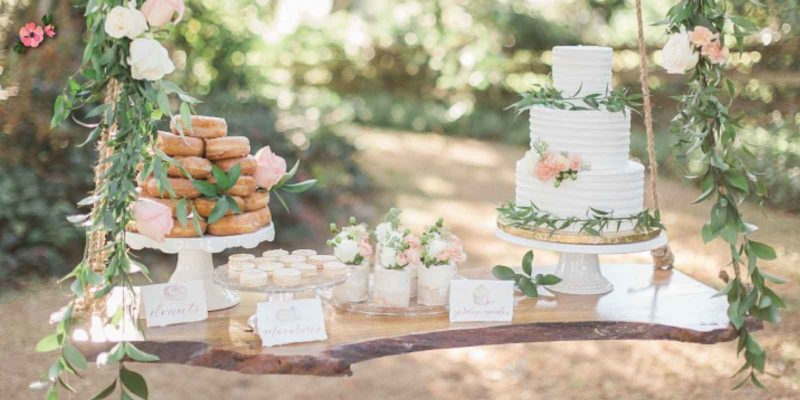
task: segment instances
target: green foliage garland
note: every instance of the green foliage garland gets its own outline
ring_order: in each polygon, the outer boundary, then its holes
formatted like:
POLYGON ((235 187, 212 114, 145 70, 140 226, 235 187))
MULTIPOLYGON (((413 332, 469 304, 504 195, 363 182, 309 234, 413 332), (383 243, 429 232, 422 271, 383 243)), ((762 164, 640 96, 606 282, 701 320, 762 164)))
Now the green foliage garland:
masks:
POLYGON ((626 113, 628 109, 637 110, 641 105, 641 94, 629 94, 626 88, 619 88, 603 94, 595 93, 584 96, 578 96, 580 89, 574 94, 565 96, 563 92, 551 86, 537 86, 522 95, 522 99, 508 107, 519 114, 535 106, 540 106, 557 109, 575 111, 588 110, 626 113))
POLYGON ((565 229, 573 224, 579 227, 578 232, 598 236, 610 232, 619 232, 623 223, 632 223, 635 231, 644 233, 666 228, 661 223, 659 209, 652 212, 648 209, 636 214, 619 217, 614 215, 612 211, 604 211, 590 207, 586 212, 586 218, 571 217, 565 218, 554 215, 539 208, 533 203, 529 206, 519 206, 510 202, 497 208, 499 218, 505 223, 518 228, 547 228, 554 232, 565 229))
MULTIPOLYGON (((71 116, 75 120, 100 118, 100 122, 92 124, 80 123, 93 128, 83 145, 93 142, 106 132, 115 132, 106 141, 109 157, 97 160, 107 168, 100 185, 91 196, 80 202, 79 206, 93 206, 92 214, 71 217, 71 221, 87 227, 87 239, 94 232, 101 232, 106 239, 104 251, 105 268, 99 274, 88 261, 93 255, 85 253, 84 258, 62 281, 72 280, 70 287, 72 298, 60 314, 55 333, 42 339, 36 346, 36 350, 42 352, 58 351, 58 356, 45 375, 50 382, 47 399, 58 399, 60 388, 75 391, 68 383, 68 375, 80 376, 80 371, 87 367, 87 360, 72 342, 71 331, 85 316, 76 312, 88 302, 101 300, 118 287, 126 293, 133 288, 132 275, 138 272, 148 275, 147 268, 132 259, 125 241, 127 225, 133 220, 131 206, 136 199, 136 180, 153 175, 161 188, 175 197, 166 175, 167 169, 174 161, 156 148, 157 124, 172 114, 168 96, 175 95, 180 99, 180 114, 186 126, 190 126, 191 104, 199 102, 168 80, 149 81, 133 79, 128 61, 131 39, 113 39, 103 30, 107 14, 115 6, 127 6, 127 0, 91 0, 78 2, 86 18, 86 44, 80 69, 70 78, 64 91, 55 101, 51 126, 55 127, 71 116), (107 95, 117 84, 120 89, 118 96, 107 95), (141 172, 136 171, 140 163, 144 166, 141 172)), ((127 341, 121 341, 101 356, 105 362, 117 362, 118 377, 94 398, 99 399, 108 397, 119 387, 121 399, 148 398, 148 386, 143 376, 127 367, 125 360, 144 362, 157 361, 157 357, 143 352, 127 341)), ((131 312, 130 305, 122 304, 104 324, 117 326, 127 320, 134 320, 138 331, 142 332, 138 319, 131 312)), ((164 36, 162 31, 151 29, 155 37, 164 36)))
MULTIPOLYGON (((724 270, 721 275, 727 284, 718 294, 726 296, 729 304, 728 317, 738 333, 737 354, 744 354, 744 363, 736 375, 746 374, 734 389, 750 382, 759 387, 763 387, 757 376, 765 373, 767 354, 750 331, 746 322, 748 317, 772 323, 780 321, 779 309, 785 307, 783 300, 767 286, 768 282, 780 285, 781 280, 766 273, 759 266, 758 261, 776 259, 774 248, 749 238, 757 228, 744 220, 738 205, 750 195, 766 196, 766 190, 759 174, 750 167, 754 158, 752 153, 741 140, 737 140, 738 120, 729 113, 729 104, 735 97, 735 87, 732 81, 723 77, 724 67, 721 63, 714 64, 703 55, 689 77, 688 93, 679 97, 678 113, 671 123, 670 132, 676 138, 675 147, 676 157, 687 165, 690 155, 699 154, 703 172, 694 177, 701 181, 702 195, 694 202, 713 201, 709 222, 703 226, 701 233, 705 243, 720 238, 730 249, 732 277, 724 270)), ((725 46, 726 32, 734 38, 739 48, 743 46, 745 36, 758 28, 747 17, 728 15, 728 2, 716 0, 683 0, 669 10, 667 17, 662 23, 667 25, 668 33, 689 32, 699 25, 721 34, 719 40, 725 46)))

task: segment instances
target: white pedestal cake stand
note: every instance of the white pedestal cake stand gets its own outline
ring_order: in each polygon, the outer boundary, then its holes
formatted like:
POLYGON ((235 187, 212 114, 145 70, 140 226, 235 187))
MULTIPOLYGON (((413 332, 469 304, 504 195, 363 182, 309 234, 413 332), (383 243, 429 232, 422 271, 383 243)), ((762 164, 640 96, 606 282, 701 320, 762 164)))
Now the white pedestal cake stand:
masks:
POLYGON ((221 252, 229 248, 241 247, 249 249, 253 248, 265 241, 273 241, 275 236, 274 224, 271 224, 253 233, 231 236, 208 236, 193 238, 168 238, 159 243, 141 234, 132 232, 127 233, 127 244, 136 251, 145 248, 156 249, 168 254, 178 254, 176 269, 169 280, 171 283, 203 280, 205 286, 208 311, 215 311, 230 308, 240 303, 240 297, 236 292, 223 287, 215 283, 212 278, 214 266, 212 254, 221 252))
POLYGON ((565 294, 590 295, 604 294, 613 291, 613 284, 604 277, 599 267, 599 255, 636 253, 655 249, 667 243, 667 236, 663 231, 653 239, 626 244, 588 245, 568 244, 536 240, 519 237, 499 229, 495 232, 497 237, 508 242, 521 246, 534 249, 548 250, 560 253, 557 267, 554 274, 563 280, 557 284, 546 288, 551 291, 565 294))

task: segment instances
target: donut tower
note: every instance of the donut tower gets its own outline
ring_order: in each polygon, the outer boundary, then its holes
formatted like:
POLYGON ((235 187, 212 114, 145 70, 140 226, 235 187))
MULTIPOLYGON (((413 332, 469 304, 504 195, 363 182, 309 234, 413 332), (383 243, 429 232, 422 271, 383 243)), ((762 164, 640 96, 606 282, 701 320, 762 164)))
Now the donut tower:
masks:
POLYGON ((184 127, 179 115, 175 115, 170 122, 170 132, 159 131, 156 147, 177 161, 190 175, 191 179, 186 178, 182 170, 173 164, 167 171, 167 175, 177 199, 170 198, 170 194, 159 190, 156 179, 150 175, 144 182, 140 182, 141 195, 170 207, 174 220, 174 227, 167 236, 174 238, 199 236, 191 219, 196 217, 203 233, 219 236, 226 236, 250 233, 270 224, 271 215, 268 205, 270 192, 258 189, 254 177, 257 166, 256 158, 250 154, 251 149, 248 137, 238 136, 227 136, 227 124, 224 118, 205 116, 191 116, 191 128, 184 127), (240 166, 241 174, 234 186, 228 191, 243 212, 235 214, 230 209, 224 217, 213 223, 207 225, 206 221, 216 204, 216 200, 202 197, 200 192, 192 185, 192 180, 202 180, 215 184, 215 179, 211 172, 213 164, 228 173, 236 164, 240 166), (182 197, 193 203, 198 215, 192 215, 191 207, 187 204, 187 213, 190 217, 186 226, 182 226, 176 217, 176 206, 182 197))

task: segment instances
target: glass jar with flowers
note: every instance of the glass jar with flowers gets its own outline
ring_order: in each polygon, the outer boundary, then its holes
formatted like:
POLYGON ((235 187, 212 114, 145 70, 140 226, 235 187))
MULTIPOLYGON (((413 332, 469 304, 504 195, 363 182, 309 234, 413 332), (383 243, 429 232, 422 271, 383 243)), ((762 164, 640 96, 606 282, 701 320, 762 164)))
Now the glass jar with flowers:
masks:
POLYGON ((436 223, 425 231, 421 237, 422 253, 422 266, 419 272, 418 303, 430 306, 444 305, 448 303, 450 282, 457 274, 457 265, 466 261, 466 256, 459 238, 450 232, 443 224, 443 220, 439 219, 436 223))
POLYGON ((367 300, 368 296, 370 265, 370 258, 373 254, 373 250, 369 242, 369 234, 366 225, 357 223, 356 218, 350 217, 349 226, 339 227, 332 223, 330 227, 333 237, 326 243, 333 248, 335 257, 341 262, 349 266, 351 270, 351 275, 345 283, 334 288, 333 296, 336 301, 343 302, 362 302, 367 300))

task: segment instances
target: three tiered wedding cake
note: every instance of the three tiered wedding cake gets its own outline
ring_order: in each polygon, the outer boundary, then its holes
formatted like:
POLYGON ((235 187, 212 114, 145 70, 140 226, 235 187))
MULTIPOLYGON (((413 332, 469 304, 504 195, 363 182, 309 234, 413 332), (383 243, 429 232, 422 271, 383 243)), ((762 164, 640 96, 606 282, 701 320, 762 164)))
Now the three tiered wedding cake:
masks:
MULTIPOLYGON (((554 88, 572 99, 564 101, 574 107, 550 107, 539 105, 530 108, 531 149, 516 165, 516 206, 521 207, 535 207, 558 218, 585 218, 595 209, 619 217, 631 216, 643 212, 644 168, 642 164, 628 159, 630 140, 630 113, 626 111, 611 112, 601 106, 596 109, 580 109, 584 96, 599 98, 611 92, 612 67, 612 49, 607 47, 579 46, 554 47, 552 72, 554 88)), ((635 221, 624 220, 618 231, 633 230, 635 221)), ((579 224, 575 223, 558 230, 578 232, 579 224)))

